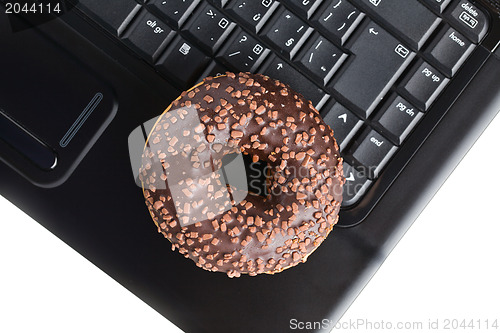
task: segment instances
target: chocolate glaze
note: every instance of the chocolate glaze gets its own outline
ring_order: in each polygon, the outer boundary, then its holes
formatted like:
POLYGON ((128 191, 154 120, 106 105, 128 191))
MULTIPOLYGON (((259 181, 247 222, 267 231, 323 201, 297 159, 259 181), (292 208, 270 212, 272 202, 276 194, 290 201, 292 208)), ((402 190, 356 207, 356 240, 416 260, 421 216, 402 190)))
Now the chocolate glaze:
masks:
POLYGON ((321 244, 337 222, 342 196, 343 177, 342 162, 331 128, 325 124, 311 103, 286 85, 262 75, 245 73, 228 74, 215 78, 209 77, 192 89, 183 93, 161 116, 150 135, 144 155, 141 176, 146 203, 159 232, 171 241, 173 250, 177 249, 187 258, 191 258, 198 266, 207 270, 227 273, 229 277, 238 277, 243 273, 254 275, 261 273, 275 273, 302 262, 321 244), (212 171, 219 167, 223 156, 235 152, 249 154, 253 159, 266 161, 271 168, 272 181, 269 186, 270 194, 266 197, 249 194, 239 204, 233 200, 238 193, 238 189, 220 190, 225 184, 218 183, 218 175, 212 171), (190 108, 203 124, 194 129, 174 127, 177 119, 189 117, 190 108), (172 157, 186 152, 192 167, 186 168, 172 157), (174 185, 183 190, 172 197, 174 185), (193 204, 181 204, 187 200, 193 204))

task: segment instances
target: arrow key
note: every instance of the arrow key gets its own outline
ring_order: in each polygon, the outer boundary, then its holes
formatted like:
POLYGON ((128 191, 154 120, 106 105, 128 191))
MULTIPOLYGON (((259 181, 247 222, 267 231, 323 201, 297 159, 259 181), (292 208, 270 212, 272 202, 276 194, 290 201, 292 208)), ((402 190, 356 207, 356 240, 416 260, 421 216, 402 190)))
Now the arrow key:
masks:
POLYGON ((364 195, 372 183, 372 181, 367 178, 367 174, 365 172, 357 170, 346 162, 344 162, 343 165, 344 176, 346 179, 343 189, 343 201, 341 205, 343 208, 352 206, 356 204, 364 195))
POLYGON ((361 127, 363 123, 361 119, 360 119, 339 103, 335 103, 332 107, 323 109, 322 115, 326 124, 327 124, 333 129, 336 140, 342 152, 344 149, 350 141, 356 134, 361 127))
POLYGON ((329 95, 286 62, 276 56, 270 60, 262 71, 262 74, 268 75, 270 77, 288 85, 293 89, 300 93, 307 99, 311 101, 318 111, 325 104, 329 97, 329 95))

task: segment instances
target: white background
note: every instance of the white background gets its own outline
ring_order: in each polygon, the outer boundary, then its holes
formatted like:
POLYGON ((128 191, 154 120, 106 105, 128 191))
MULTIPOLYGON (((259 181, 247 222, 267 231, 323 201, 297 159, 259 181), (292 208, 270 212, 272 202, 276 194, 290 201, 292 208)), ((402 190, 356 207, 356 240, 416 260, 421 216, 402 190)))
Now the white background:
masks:
MULTIPOLYGON (((375 276, 340 321, 347 323, 361 319, 370 321, 374 326, 389 322, 395 326, 399 322, 423 322, 423 329, 418 332, 438 332, 427 328, 428 320, 439 320, 442 332, 500 332, 500 328, 485 330, 485 321, 497 319, 500 326, 500 243, 499 192, 500 186, 499 171, 500 117, 497 117, 438 193, 395 249, 375 276), (446 319, 468 319, 481 320, 482 329, 442 330, 446 319)), ((180 332, 169 322, 54 236, 0 196, 0 332, 86 332, 180 332)), ((361 326, 353 330, 338 330, 342 332, 372 332, 361 326)))

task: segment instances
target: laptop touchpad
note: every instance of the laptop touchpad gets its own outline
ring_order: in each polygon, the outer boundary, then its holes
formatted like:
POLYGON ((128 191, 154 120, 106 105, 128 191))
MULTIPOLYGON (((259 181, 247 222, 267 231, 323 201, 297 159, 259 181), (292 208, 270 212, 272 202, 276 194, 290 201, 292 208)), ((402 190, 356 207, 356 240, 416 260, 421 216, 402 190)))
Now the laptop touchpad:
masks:
POLYGON ((37 185, 47 187, 57 186, 66 180, 113 118, 117 107, 110 87, 87 67, 66 51, 34 29, 13 32, 6 14, 2 13, 0 17, 0 45, 2 45, 0 73, 0 159, 37 185))

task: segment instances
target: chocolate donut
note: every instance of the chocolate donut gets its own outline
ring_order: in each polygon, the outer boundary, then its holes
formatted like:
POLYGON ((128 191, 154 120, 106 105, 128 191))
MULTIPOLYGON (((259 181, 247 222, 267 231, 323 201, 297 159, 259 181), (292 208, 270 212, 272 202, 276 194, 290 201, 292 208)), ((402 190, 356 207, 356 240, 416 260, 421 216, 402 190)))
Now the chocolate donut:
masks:
POLYGON ((338 220, 343 184, 342 159, 331 128, 325 124, 312 103, 286 85, 263 75, 244 73, 227 73, 223 76, 209 77, 188 91, 182 93, 159 118, 148 137, 140 174, 146 203, 156 227, 172 244, 172 250, 178 249, 186 258, 190 258, 200 267, 210 271, 226 272, 229 277, 238 277, 242 274, 276 273, 302 262, 323 242, 338 220), (267 162, 269 172, 268 195, 260 195, 226 184, 222 171, 222 158, 230 154, 248 154, 254 162, 261 161, 267 162))

